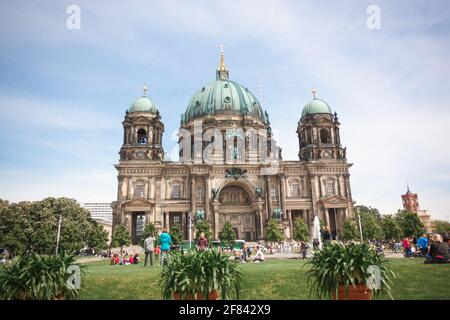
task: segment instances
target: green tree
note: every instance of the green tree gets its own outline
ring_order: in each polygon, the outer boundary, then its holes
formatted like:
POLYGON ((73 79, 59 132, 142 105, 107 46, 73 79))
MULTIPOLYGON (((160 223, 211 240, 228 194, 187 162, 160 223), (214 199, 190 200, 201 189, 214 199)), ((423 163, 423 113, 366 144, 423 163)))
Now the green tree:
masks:
POLYGON ((170 228, 170 235, 172 240, 172 244, 175 245, 177 245, 181 244, 182 238, 181 230, 181 226, 180 224, 176 224, 171 227, 170 228))
POLYGON ((355 206, 354 210, 358 213, 367 213, 376 217, 377 219, 381 219, 381 215, 378 209, 376 208, 372 208, 371 206, 357 205, 359 206, 355 206))
POLYGON ((293 239, 297 241, 303 241, 301 242, 307 241, 309 240, 310 234, 309 228, 302 218, 297 218, 294 220, 293 233, 293 239))
POLYGON ((344 221, 342 228, 342 236, 345 241, 358 240, 360 240, 360 235, 359 231, 358 226, 355 220, 351 218, 346 218, 344 221))
POLYGON ((123 253, 123 248, 124 246, 128 246, 130 243, 130 235, 127 228, 122 224, 120 224, 116 226, 115 227, 112 240, 113 246, 120 246, 120 253, 122 259, 123 253))
POLYGON ((378 240, 382 239, 382 230, 381 230, 379 218, 374 214, 369 211, 367 212, 363 211, 359 211, 358 213, 361 217, 361 221, 363 237, 364 240, 378 240))
POLYGON ((219 233, 219 238, 223 246, 227 247, 231 247, 236 239, 236 235, 234 231, 230 222, 226 221, 223 226, 221 231, 219 233))
POLYGON ((9 203, 6 201, 0 201, 0 245, 6 247, 10 247, 13 252, 19 254, 25 252, 34 252, 42 254, 54 254, 56 249, 58 222, 61 216, 61 229, 59 245, 59 253, 65 252, 69 254, 77 251, 88 245, 88 241, 93 237, 90 233, 95 233, 99 230, 93 227, 94 222, 91 218, 89 212, 81 207, 74 199, 62 198, 47 198, 40 201, 31 202, 9 203))
POLYGON ((284 237, 283 233, 280 228, 279 223, 278 221, 274 219, 270 219, 267 224, 266 231, 265 240, 269 242, 277 242, 281 241, 284 237))
POLYGON ((419 218, 419 216, 415 213, 410 212, 402 210, 399 210, 396 215, 396 218, 400 227, 402 230, 403 236, 409 237, 413 236, 418 237, 425 232, 425 229, 419 218))
POLYGON ((99 222, 93 221, 94 222, 90 225, 90 229, 87 235, 87 237, 86 244, 88 248, 93 249, 94 248, 98 250, 102 250, 107 248, 108 237, 108 233, 99 222))
POLYGON ((211 230, 211 226, 207 219, 203 219, 196 223, 196 232, 195 237, 196 241, 200 236, 200 235, 203 231, 205 233, 205 237, 208 239, 208 243, 211 244, 211 239, 212 235, 211 230))
POLYGON ((152 235, 155 235, 156 233, 156 228, 154 224, 153 223, 149 223, 144 227, 143 234, 144 241, 148 236, 152 235))
POLYGON ((450 223, 447 221, 439 220, 435 220, 434 222, 436 226, 436 231, 437 233, 441 233, 450 232, 450 223))
POLYGON ((397 219, 391 215, 387 215, 382 218, 382 222, 381 227, 384 239, 387 240, 397 240, 401 239, 402 235, 402 230, 399 225, 397 219))

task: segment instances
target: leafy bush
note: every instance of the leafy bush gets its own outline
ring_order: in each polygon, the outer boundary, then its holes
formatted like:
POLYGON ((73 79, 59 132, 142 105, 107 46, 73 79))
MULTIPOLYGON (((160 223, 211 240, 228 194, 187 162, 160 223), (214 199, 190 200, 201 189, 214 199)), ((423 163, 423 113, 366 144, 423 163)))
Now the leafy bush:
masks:
POLYGON ((211 251, 190 252, 183 255, 179 253, 172 254, 170 260, 163 268, 160 274, 160 282, 163 299, 172 299, 175 294, 180 294, 181 299, 190 299, 202 297, 207 298, 208 294, 214 291, 218 291, 223 299, 230 299, 233 293, 236 293, 236 297, 239 298, 240 287, 240 283, 242 275, 238 268, 237 264, 230 260, 228 255, 211 251))
POLYGON ((229 221, 225 221, 223 225, 222 229, 219 233, 219 238, 223 246, 227 247, 231 247, 236 239, 236 233, 235 233, 231 224, 229 221))
POLYGON ((395 278, 394 273, 390 270, 390 266, 388 261, 385 257, 377 254, 376 250, 365 243, 350 243, 345 245, 341 243, 333 241, 325 245, 322 250, 317 250, 311 259, 305 264, 310 266, 310 270, 307 271, 308 277, 307 283, 310 288, 310 293, 315 292, 320 300, 322 297, 331 298, 333 292, 338 293, 339 285, 344 285, 346 294, 350 286, 354 286, 359 284, 364 285, 371 275, 368 271, 370 266, 375 266, 379 268, 380 272, 380 288, 376 290, 372 290, 374 297, 381 292, 387 292, 392 299, 390 284, 393 282, 391 277, 395 278))
POLYGON ((346 218, 344 221, 342 228, 342 236, 345 241, 353 240, 357 240, 360 236, 357 224, 354 219, 350 218, 346 218))
POLYGON ((74 255, 42 256, 33 254, 19 257, 15 260, 0 267, 0 298, 8 300, 44 300, 67 299, 78 299, 80 292, 69 280, 72 274, 70 273, 68 268, 72 265, 76 265, 74 255))
POLYGON ((308 241, 310 234, 309 229, 307 225, 302 218, 297 218, 294 220, 293 235, 293 239, 297 241, 308 241))

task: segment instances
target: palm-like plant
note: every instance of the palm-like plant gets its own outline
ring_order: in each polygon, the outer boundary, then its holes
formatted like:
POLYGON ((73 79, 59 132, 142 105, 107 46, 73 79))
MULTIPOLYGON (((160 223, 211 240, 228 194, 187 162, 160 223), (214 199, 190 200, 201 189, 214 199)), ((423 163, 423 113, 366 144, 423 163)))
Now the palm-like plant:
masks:
POLYGON ((69 267, 76 264, 75 257, 71 255, 49 256, 42 256, 35 254, 21 256, 16 260, 1 267, 0 270, 0 298, 11 300, 26 300, 33 299, 42 300, 65 299, 75 299, 79 298, 80 291, 70 282, 71 273, 69 267))
POLYGON ((345 245, 339 242, 332 242, 324 246, 322 250, 315 251, 314 255, 307 263, 311 268, 307 271, 308 277, 307 281, 311 294, 314 290, 319 299, 324 298, 330 298, 334 295, 338 296, 338 288, 343 285, 347 296, 350 286, 365 285, 372 275, 369 271, 371 266, 379 268, 379 281, 380 287, 372 290, 373 295, 376 296, 381 292, 386 292, 392 298, 390 285, 395 275, 391 270, 388 260, 383 256, 379 255, 374 249, 367 244, 363 243, 350 243, 345 245))
POLYGON ((162 299, 171 299, 175 294, 179 294, 181 299, 207 298, 209 294, 215 291, 221 294, 222 299, 231 299, 234 291, 236 295, 239 299, 240 283, 242 276, 236 264, 230 260, 228 255, 211 251, 204 251, 200 252, 193 252, 183 255, 179 253, 173 254, 169 262, 162 270, 160 274, 160 283, 162 287, 162 299))

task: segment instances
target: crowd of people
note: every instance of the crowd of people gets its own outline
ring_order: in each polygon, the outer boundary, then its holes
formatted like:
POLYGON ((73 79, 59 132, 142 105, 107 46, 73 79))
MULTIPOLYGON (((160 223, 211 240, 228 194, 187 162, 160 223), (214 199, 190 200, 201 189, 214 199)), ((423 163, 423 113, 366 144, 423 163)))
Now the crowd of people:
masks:
POLYGON ((410 258, 420 257, 425 258, 424 262, 428 264, 433 263, 450 263, 450 238, 448 233, 443 234, 433 233, 427 234, 429 235, 423 234, 420 238, 410 237, 405 237, 402 242, 403 251, 405 257, 410 258))
MULTIPOLYGON (((425 258, 425 263, 450 263, 450 240, 448 234, 423 234, 420 238, 410 237, 405 237, 402 242, 394 241, 367 241, 376 249, 379 254, 384 254, 386 246, 396 253, 402 251, 404 256, 408 258, 421 257, 425 258)), ((224 249, 219 245, 217 250, 229 253, 234 257, 235 261, 244 263, 249 262, 255 262, 259 263, 265 261, 265 254, 270 253, 299 253, 302 258, 306 260, 310 245, 308 242, 284 241, 284 242, 266 246, 259 244, 245 244, 240 248, 232 248, 224 249)), ((156 246, 156 238, 154 234, 148 236, 144 241, 144 247, 145 255, 144 266, 148 265, 153 266, 154 262, 159 260, 159 265, 163 266, 165 262, 170 259, 170 251, 172 247, 172 238, 165 228, 159 236, 159 244, 156 246)), ((111 264, 118 265, 139 264, 140 260, 139 254, 129 255, 126 253, 122 259, 116 253, 111 259, 111 264)), ((319 249, 320 240, 324 243, 334 240, 331 232, 325 227, 321 232, 321 239, 314 239, 312 241, 312 249, 315 250, 319 249)), ((196 242, 196 249, 199 251, 209 250, 210 246, 209 241, 203 232, 202 232, 196 242)))
POLYGON ((140 262, 140 258, 138 253, 132 254, 129 255, 126 251, 122 256, 122 258, 120 257, 118 253, 113 254, 111 258, 111 264, 114 265, 124 265, 139 264, 140 262))

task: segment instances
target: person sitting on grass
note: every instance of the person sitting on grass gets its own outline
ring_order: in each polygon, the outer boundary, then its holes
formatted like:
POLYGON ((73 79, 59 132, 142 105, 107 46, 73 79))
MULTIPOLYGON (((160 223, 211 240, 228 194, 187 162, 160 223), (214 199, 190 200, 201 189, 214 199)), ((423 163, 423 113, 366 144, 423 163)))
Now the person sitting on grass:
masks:
POLYGON ((428 239, 425 234, 421 234, 423 235, 417 240, 417 244, 420 250, 421 256, 425 257, 427 255, 428 249, 428 239))
POLYGON ((403 245, 405 257, 412 257, 411 245, 408 237, 405 237, 402 243, 403 245))
POLYGON ((244 263, 246 262, 243 258, 243 254, 241 250, 236 250, 234 251, 235 261, 238 262, 244 263))
POLYGON ((450 259, 449 248, 448 242, 443 242, 443 237, 439 234, 430 234, 430 241, 431 243, 429 247, 428 258, 423 262, 427 264, 442 263, 450 263, 450 259))
POLYGON ((134 264, 139 264, 140 262, 140 258, 138 253, 136 253, 133 258, 134 262, 134 264))
POLYGON ((111 260, 111 264, 114 265, 118 265, 120 261, 119 256, 116 252, 112 257, 111 260))
POLYGON ((129 264, 134 264, 134 256, 132 255, 130 255, 129 260, 128 259, 129 264))
POLYGON ((264 262, 265 258, 264 259, 264 255, 259 245, 258 247, 257 245, 256 250, 256 254, 253 260, 255 262, 264 262))

